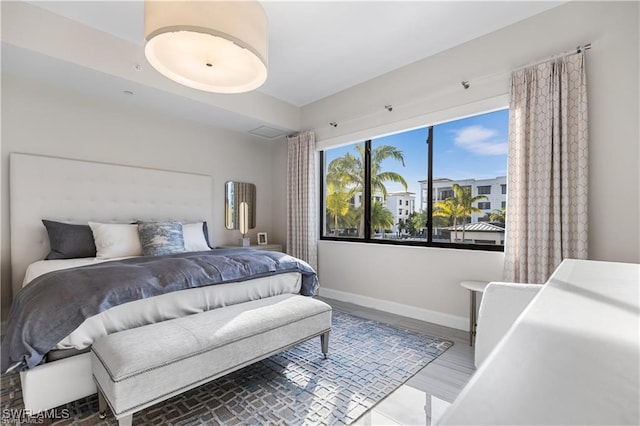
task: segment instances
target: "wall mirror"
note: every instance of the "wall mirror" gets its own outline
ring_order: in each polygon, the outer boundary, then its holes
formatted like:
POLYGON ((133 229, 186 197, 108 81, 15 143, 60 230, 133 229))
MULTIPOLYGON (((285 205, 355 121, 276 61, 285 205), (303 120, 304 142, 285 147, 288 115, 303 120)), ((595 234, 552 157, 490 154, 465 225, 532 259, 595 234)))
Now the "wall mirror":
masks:
POLYGON ((231 181, 225 182, 225 225, 227 229, 240 229, 241 223, 246 223, 249 230, 256 227, 256 188, 254 184, 250 183, 231 181), (246 203, 246 208, 240 208, 242 202, 246 203), (241 210, 243 216, 241 218, 241 210))

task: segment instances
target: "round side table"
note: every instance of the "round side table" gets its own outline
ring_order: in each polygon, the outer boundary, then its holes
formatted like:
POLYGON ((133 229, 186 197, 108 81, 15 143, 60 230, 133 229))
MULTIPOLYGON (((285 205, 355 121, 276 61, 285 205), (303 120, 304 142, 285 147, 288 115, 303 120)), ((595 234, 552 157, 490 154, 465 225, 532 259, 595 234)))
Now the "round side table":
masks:
POLYGON ((486 281, 467 280, 469 281, 463 281, 459 284, 470 291, 470 325, 469 330, 470 346, 473 346, 475 338, 476 332, 477 321, 476 296, 476 292, 483 293, 485 288, 490 283, 486 281))

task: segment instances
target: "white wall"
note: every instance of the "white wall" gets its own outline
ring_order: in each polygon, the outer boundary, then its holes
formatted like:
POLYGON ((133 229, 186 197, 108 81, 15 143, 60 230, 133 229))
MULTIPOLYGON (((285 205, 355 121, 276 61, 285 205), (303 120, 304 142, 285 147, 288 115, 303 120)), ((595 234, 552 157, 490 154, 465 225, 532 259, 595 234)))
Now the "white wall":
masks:
MULTIPOLYGON (((639 2, 571 2, 557 8, 324 99, 303 108, 302 127, 315 129, 320 149, 422 125, 432 124, 493 108, 508 99, 510 70, 590 42, 593 48, 587 52, 587 69, 590 128, 590 200, 589 205, 590 259, 640 263, 639 133, 638 129, 639 105, 639 2), (463 79, 470 82, 471 88, 465 91, 460 83, 463 79), (386 111, 384 104, 393 104, 393 112, 386 111), (328 125, 332 121, 339 123, 336 129, 328 125)), ((320 241, 319 271, 322 288, 321 293, 353 301, 364 301, 384 309, 397 309, 414 312, 416 316, 440 318, 441 323, 456 326, 468 313, 468 295, 457 283, 462 279, 500 280, 502 275, 502 254, 419 248, 404 248, 320 241)))
MULTIPOLYGON (((127 105, 125 101, 118 103, 103 100, 9 76, 2 75, 2 186, 1 190, 2 232, 2 314, 6 316, 10 300, 10 274, 8 176, 8 156, 10 152, 29 153, 212 175, 214 182, 214 212, 209 224, 213 244, 235 243, 239 236, 238 231, 227 231, 224 226, 224 183, 228 180, 252 182, 257 186, 257 226, 250 234, 255 243, 256 232, 263 231, 271 233, 274 183, 272 169, 274 142, 249 135, 225 131, 194 122, 173 118, 127 105)), ((273 243, 285 242, 279 227, 269 239, 273 243)))
MULTIPOLYGON (((587 42, 594 44, 587 54, 590 110, 590 236, 590 255, 592 259, 640 262, 640 229, 638 99, 639 6, 637 2, 573 2, 304 107, 300 128, 315 130, 320 149, 479 112, 507 103, 509 70, 587 42), (463 90, 460 81, 468 79, 472 88, 463 90), (332 120, 340 123, 336 129, 328 125, 332 120), (383 107, 392 103, 392 113, 383 107), (612 217, 612 211, 623 215, 612 217)), ((2 75, 1 226, 2 310, 6 316, 10 293, 8 237, 8 153, 14 151, 209 174, 214 178, 217 199, 222 203, 224 181, 230 179, 254 182, 258 187, 258 231, 269 231, 269 241, 284 243, 286 232, 286 141, 268 141, 154 113, 28 82, 2 75)), ((468 306, 468 293, 457 284, 462 279, 500 280, 503 254, 468 251, 319 242, 319 272, 323 291, 392 311, 398 311, 464 329, 468 306), (381 263, 401 266, 400 272, 387 268, 375 268, 381 263)), ((212 227, 214 243, 233 242, 238 235, 223 228, 223 207, 215 210, 212 227)))
POLYGON ((271 161, 272 179, 272 221, 271 232, 268 236, 269 242, 276 241, 282 244, 284 249, 286 248, 287 222, 286 218, 287 210, 287 194, 286 190, 287 186, 287 173, 288 147, 286 137, 278 140, 274 141, 271 161))
POLYGON ((319 261, 320 295, 382 310, 460 329, 468 329, 469 294, 458 285, 461 281, 473 279, 490 281, 499 280, 504 258, 503 252, 455 250, 406 246, 391 247, 379 244, 321 241, 319 249, 319 261))

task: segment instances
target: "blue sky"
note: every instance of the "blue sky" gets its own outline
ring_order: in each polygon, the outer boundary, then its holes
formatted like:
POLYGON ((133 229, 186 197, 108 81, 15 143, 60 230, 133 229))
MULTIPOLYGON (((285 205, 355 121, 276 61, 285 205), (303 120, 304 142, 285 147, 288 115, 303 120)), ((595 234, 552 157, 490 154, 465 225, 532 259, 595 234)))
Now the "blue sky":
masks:
MULTIPOLYGON (((434 177, 444 177, 452 179, 489 178, 506 175, 508 127, 508 109, 498 111, 440 124, 434 126, 434 177)), ((374 147, 386 144, 395 146, 404 152, 405 168, 399 161, 389 160, 382 163, 383 170, 396 172, 402 175, 409 185, 409 190, 418 194, 419 188, 418 181, 427 178, 427 127, 371 140, 374 147)), ((353 145, 327 150, 326 166, 333 159, 347 152, 356 153, 353 145)), ((388 182, 386 189, 390 192, 402 190, 402 185, 388 182)))

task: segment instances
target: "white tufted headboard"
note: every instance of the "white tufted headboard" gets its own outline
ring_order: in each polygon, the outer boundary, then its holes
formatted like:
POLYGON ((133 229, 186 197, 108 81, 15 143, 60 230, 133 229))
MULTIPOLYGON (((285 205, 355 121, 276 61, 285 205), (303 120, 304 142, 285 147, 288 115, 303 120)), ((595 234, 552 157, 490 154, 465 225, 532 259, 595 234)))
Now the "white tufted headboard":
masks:
POLYGON ((14 295, 20 289, 27 266, 31 263, 45 258, 50 249, 46 229, 40 220, 46 219, 64 222, 83 224, 89 221, 126 223, 138 220, 158 221, 162 220, 199 221, 206 220, 211 222, 213 207, 213 182, 210 176, 41 156, 14 153, 10 155, 10 218, 12 283, 14 295))

